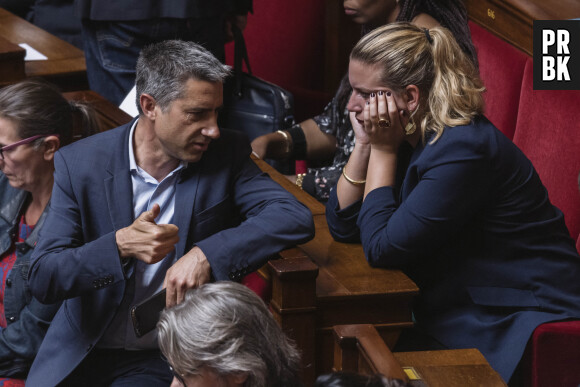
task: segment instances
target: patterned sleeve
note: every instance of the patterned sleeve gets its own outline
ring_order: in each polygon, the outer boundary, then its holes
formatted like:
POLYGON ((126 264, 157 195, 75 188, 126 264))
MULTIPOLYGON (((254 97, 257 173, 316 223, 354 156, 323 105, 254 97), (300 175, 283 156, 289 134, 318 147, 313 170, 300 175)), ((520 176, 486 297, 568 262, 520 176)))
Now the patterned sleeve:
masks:
POLYGON ((313 119, 319 127, 322 132, 336 136, 338 128, 338 124, 339 118, 337 113, 338 109, 336 95, 330 103, 326 106, 321 114, 313 117, 313 119))
POLYGON ((331 163, 321 167, 309 168, 303 182, 303 189, 321 202, 325 202, 329 199, 330 192, 336 184, 341 174, 342 170, 354 148, 354 132, 352 128, 347 110, 340 112, 338 104, 338 90, 337 93, 321 114, 313 118, 322 132, 335 136, 337 147, 335 154, 331 163))

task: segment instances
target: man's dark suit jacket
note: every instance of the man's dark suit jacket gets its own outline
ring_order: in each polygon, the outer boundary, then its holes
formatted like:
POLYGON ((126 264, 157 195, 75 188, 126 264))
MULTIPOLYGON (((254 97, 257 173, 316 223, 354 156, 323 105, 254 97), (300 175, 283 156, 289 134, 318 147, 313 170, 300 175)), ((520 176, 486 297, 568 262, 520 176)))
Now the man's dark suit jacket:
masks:
MULTIPOLYGON (((125 292, 126 279, 115 240, 115 231, 130 225, 139 214, 133 214, 132 189, 129 166, 128 145, 131 123, 79 141, 60 150, 55 157, 55 179, 50 211, 31 262, 30 281, 32 293, 42 302, 52 303, 63 300, 63 305, 55 317, 33 365, 26 386, 43 386, 56 385, 72 372, 97 343, 112 320, 125 292)), ((200 161, 189 165, 182 173, 176 185, 175 213, 173 223, 179 227, 179 241, 176 247, 176 257, 181 257, 197 244, 209 260, 215 280, 238 280, 263 265, 269 257, 285 248, 308 241, 313 237, 314 229, 311 212, 289 193, 259 170, 249 156, 251 151, 247 138, 239 132, 222 130, 221 137, 212 142, 200 161)))

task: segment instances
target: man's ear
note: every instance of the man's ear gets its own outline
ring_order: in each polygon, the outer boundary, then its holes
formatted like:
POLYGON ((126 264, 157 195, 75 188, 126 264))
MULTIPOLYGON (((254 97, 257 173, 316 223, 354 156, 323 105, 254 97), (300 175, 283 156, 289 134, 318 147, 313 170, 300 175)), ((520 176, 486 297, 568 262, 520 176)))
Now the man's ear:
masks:
POLYGON ((415 85, 408 85, 405 89, 405 91, 407 99, 407 109, 410 113, 411 112, 415 111, 419 105, 420 92, 419 88, 415 85))
POLYGON ((55 152, 59 149, 60 145, 60 140, 58 136, 47 136, 44 140, 42 145, 44 158, 46 161, 50 161, 54 159, 54 156, 55 152))
POLYGON ((155 120, 156 116, 156 112, 155 109, 156 105, 156 101, 151 95, 144 93, 139 96, 139 101, 143 115, 151 120, 155 120))

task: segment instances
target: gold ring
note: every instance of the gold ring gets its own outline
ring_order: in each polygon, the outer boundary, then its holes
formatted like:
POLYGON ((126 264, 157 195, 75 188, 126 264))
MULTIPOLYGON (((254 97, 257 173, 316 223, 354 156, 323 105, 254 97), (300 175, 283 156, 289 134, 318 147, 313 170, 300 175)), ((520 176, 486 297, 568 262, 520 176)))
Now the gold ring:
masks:
POLYGON ((387 128, 391 126, 391 122, 389 120, 382 118, 378 120, 378 124, 380 128, 387 128))

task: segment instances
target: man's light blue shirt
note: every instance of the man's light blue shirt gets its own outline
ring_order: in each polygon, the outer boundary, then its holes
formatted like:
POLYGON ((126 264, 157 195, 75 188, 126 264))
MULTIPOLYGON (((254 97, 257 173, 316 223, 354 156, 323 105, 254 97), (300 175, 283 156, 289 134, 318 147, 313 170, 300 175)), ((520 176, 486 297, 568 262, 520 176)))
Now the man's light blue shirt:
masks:
MULTIPOLYGON (((123 300, 116 315, 97 346, 101 348, 123 348, 128 350, 147 349, 158 349, 157 338, 157 329, 138 339, 134 332, 130 312, 132 307, 156 293, 162 289, 166 272, 176 261, 174 250, 158 263, 150 265, 135 259, 135 267, 127 274, 134 277, 134 283, 131 279, 127 283, 127 289, 123 300)), ((160 215, 154 220, 158 224, 172 224, 175 210, 175 197, 176 183, 182 170, 187 166, 187 162, 182 161, 179 166, 167 175, 162 181, 158 181, 137 165, 135 158, 133 143, 134 133, 138 120, 136 120, 131 129, 129 137, 129 161, 133 192, 133 206, 135 219, 142 213, 151 209, 156 202, 160 207, 160 215)))

